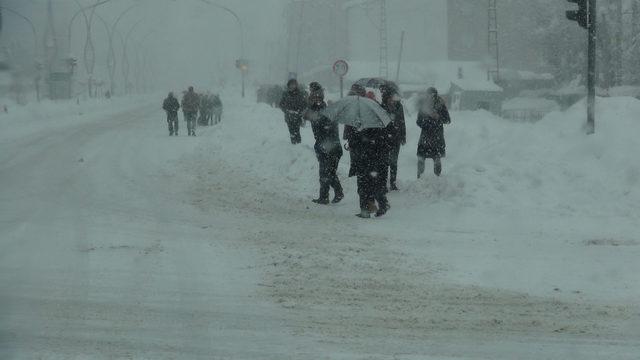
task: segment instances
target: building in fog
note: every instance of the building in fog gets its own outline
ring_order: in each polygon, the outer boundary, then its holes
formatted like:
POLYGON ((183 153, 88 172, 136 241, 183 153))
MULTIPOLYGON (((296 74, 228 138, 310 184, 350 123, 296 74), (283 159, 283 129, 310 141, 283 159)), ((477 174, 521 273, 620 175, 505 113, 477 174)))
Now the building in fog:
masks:
POLYGON ((487 1, 469 0, 447 0, 447 21, 448 59, 456 61, 480 61, 486 59, 488 55, 488 20, 487 1))
MULTIPOLYGON (((379 1, 359 0, 304 0, 290 2, 285 8, 287 42, 286 56, 289 72, 302 73, 320 66, 328 66, 336 59, 342 58, 357 61, 372 61, 379 62, 381 46, 379 31, 380 27, 381 9, 379 1)), ((447 0, 386 0, 387 35, 387 57, 389 62, 396 61, 399 54, 401 32, 405 31, 403 61, 413 62, 446 60, 448 55, 447 48, 447 0)), ((392 74, 394 69, 389 69, 392 74)))

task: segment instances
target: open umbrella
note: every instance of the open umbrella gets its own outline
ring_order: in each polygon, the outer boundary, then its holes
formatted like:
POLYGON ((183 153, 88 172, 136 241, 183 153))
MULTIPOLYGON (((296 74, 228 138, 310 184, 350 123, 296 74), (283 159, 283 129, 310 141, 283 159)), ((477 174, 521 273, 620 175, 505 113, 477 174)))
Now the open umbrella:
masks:
POLYGON ((332 121, 351 126, 359 130, 370 128, 385 128, 392 120, 386 111, 376 102, 366 97, 354 96, 348 96, 333 103, 326 108, 320 113, 332 121))

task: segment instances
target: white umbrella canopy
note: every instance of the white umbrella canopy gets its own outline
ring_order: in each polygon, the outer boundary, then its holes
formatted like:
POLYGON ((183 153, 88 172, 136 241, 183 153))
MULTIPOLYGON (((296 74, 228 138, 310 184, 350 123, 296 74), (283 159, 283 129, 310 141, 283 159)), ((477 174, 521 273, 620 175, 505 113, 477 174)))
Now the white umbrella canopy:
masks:
POLYGON ((321 112, 322 115, 335 122, 351 126, 359 130, 370 128, 385 128, 392 120, 388 113, 376 102, 368 98, 359 96, 348 96, 333 103, 321 112))

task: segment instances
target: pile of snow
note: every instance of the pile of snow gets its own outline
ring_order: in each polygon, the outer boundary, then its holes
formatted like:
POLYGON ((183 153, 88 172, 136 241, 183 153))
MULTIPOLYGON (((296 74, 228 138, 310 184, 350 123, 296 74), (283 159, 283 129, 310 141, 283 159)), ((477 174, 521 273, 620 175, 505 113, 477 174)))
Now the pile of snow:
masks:
MULTIPOLYGON (((399 191, 390 194, 392 209, 382 220, 357 224, 363 235, 384 236, 397 241, 403 253, 415 253, 434 261, 447 258, 449 279, 460 283, 510 289, 554 297, 554 287, 573 288, 597 298, 629 299, 639 295, 640 285, 636 277, 623 271, 629 259, 625 257, 615 266, 607 261, 594 265, 584 259, 601 253, 585 248, 588 243, 638 244, 636 225, 640 200, 640 167, 635 150, 640 147, 637 135, 640 131, 640 101, 632 98, 598 98, 596 134, 585 135, 585 102, 581 102, 564 112, 552 112, 537 123, 512 123, 485 111, 452 112, 452 124, 446 127, 447 152, 441 178, 432 174, 430 161, 423 179, 416 180, 416 150, 419 134, 411 104, 406 102, 408 142, 401 152, 399 163, 399 191), (615 270, 616 280, 607 282, 607 291, 602 290, 604 280, 598 274, 615 270), (527 270, 527 281, 509 275, 517 269, 527 270), (463 243, 447 244, 452 236, 456 239, 469 238, 463 243), (438 247, 424 245, 436 240, 443 243, 438 247), (533 256, 530 261, 522 258, 527 252, 533 256), (573 261, 568 261, 577 251, 580 255, 573 261), (572 273, 562 270, 563 266, 572 268, 572 273), (452 250, 460 254, 452 257, 452 250), (483 261, 468 260, 477 257, 483 261)), ((312 211, 356 222, 357 200, 355 179, 346 177, 350 158, 346 152, 338 168, 347 196, 339 206, 315 207, 310 201, 318 192, 318 167, 312 147, 313 139, 310 128, 302 128, 303 140, 302 145, 291 145, 281 111, 262 104, 250 104, 239 99, 231 99, 225 109, 237 109, 225 116, 221 124, 209 130, 211 138, 200 144, 203 157, 222 158, 251 183, 282 200, 280 205, 294 211, 312 211)), ((210 171, 230 171, 213 167, 210 171)))
MULTIPOLYGON (((405 104, 407 117, 408 143, 402 150, 400 160, 400 181, 406 191, 413 191, 410 202, 419 202, 427 198, 480 209, 491 206, 501 210, 552 211, 564 214, 581 213, 629 216, 634 214, 640 201, 640 165, 629 150, 638 148, 640 123, 636 118, 640 110, 640 101, 630 98, 598 99, 597 132, 592 136, 586 136, 583 127, 585 120, 584 102, 580 102, 565 112, 552 112, 536 124, 514 124, 485 111, 452 112, 452 125, 446 127, 447 155, 444 161, 444 177, 437 179, 430 176, 420 181, 415 179, 415 151, 420 132, 415 123, 415 111, 411 100, 405 104)), ((229 104, 242 109, 223 122, 214 135, 216 148, 229 161, 245 168, 258 180, 279 188, 285 188, 287 193, 310 197, 317 191, 317 165, 313 149, 313 139, 310 127, 302 128, 303 144, 299 146, 290 145, 281 110, 262 104, 243 105, 229 104)), ((349 160, 346 152, 340 164, 340 177, 345 181, 349 160)))
POLYGON ((514 110, 532 110, 549 112, 554 111, 559 111, 561 106, 555 101, 542 98, 516 97, 503 102, 502 109, 507 111, 514 110))
MULTIPOLYGON (((492 206, 503 211, 529 211, 552 212, 565 215, 580 214, 630 216, 637 212, 637 206, 640 196, 638 189, 640 178, 640 165, 628 150, 638 148, 637 134, 640 129, 640 123, 635 119, 640 111, 640 101, 630 98, 613 98, 609 99, 598 99, 597 132, 592 136, 586 136, 583 127, 585 120, 585 103, 580 102, 565 112, 552 112, 537 124, 512 124, 485 112, 453 113, 453 124, 445 131, 448 142, 448 156, 445 160, 448 185, 464 189, 446 200, 479 207, 492 206)), ((434 191, 428 184, 423 183, 418 187, 426 191, 434 191)))

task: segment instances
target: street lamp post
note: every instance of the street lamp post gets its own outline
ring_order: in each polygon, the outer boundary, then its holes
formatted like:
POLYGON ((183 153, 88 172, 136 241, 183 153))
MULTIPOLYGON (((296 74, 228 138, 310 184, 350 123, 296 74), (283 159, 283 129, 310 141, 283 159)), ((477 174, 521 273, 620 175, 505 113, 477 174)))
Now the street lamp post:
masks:
MULTIPOLYGON (((0 4, 0 10, 8 12, 22 19, 29 24, 34 38, 34 58, 37 58, 38 50, 37 32, 33 22, 27 17, 16 11, 6 7, 0 4)), ((36 60, 34 66, 36 73, 34 78, 34 82, 36 94, 37 101, 40 101, 40 94, 39 85, 41 77, 40 73, 42 69, 41 64, 36 60)))
POLYGON ((122 60, 122 70, 126 94, 130 93, 129 79, 130 63, 128 57, 128 42, 135 29, 140 25, 143 20, 140 20, 134 24, 129 30, 124 40, 122 60))
MULTIPOLYGON (((114 47, 112 42, 110 45, 111 50, 108 56, 108 64, 109 68, 108 68, 110 80, 110 91, 113 96, 115 89, 115 74, 117 65, 114 47), (110 63, 113 66, 109 66, 110 63)), ((115 33, 117 26, 123 17, 138 5, 134 4, 128 8, 123 11, 116 19, 113 24, 111 29, 112 38, 115 33)), ((122 41, 123 45, 124 50, 124 41, 122 41)), ((113 39, 110 40, 113 41, 113 39)))
POLYGON ((241 20, 238 15, 234 11, 229 8, 219 4, 212 2, 208 0, 199 0, 202 2, 211 6, 219 8, 231 14, 235 19, 239 27, 240 33, 240 43, 241 47, 240 54, 240 58, 238 59, 238 63, 242 62, 245 66, 237 66, 241 72, 242 80, 242 87, 241 94, 244 99, 245 95, 245 77, 248 70, 248 65, 246 60, 244 57, 244 31, 243 24, 241 20))
POLYGON ((74 0, 80 9, 72 16, 68 26, 68 45, 70 55, 71 53, 71 47, 72 27, 77 15, 82 14, 85 20, 86 30, 87 32, 83 54, 84 65, 89 77, 88 82, 88 86, 89 96, 92 97, 93 73, 95 62, 95 49, 92 38, 91 29, 96 8, 113 0, 97 0, 95 4, 84 7, 76 0, 74 0), (86 10, 91 10, 91 16, 87 17, 86 10), (91 60, 89 62, 89 56, 91 60))

